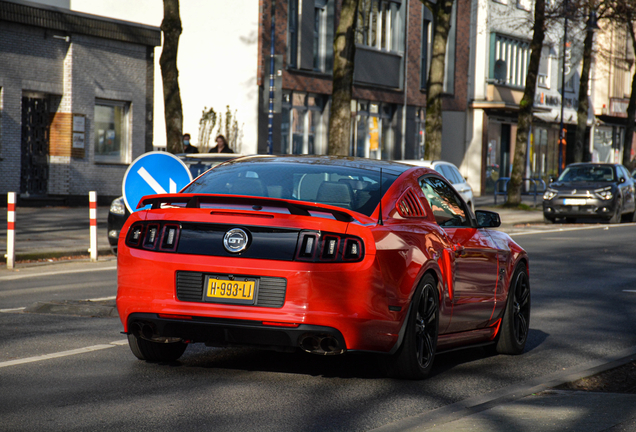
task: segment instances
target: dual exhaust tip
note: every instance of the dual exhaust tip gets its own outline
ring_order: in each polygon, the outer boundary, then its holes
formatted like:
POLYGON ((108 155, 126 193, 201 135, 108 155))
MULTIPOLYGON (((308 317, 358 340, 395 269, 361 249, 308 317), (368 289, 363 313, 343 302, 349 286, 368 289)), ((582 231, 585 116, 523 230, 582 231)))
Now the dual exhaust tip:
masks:
POLYGON ((344 353, 344 349, 340 347, 340 345, 337 339, 330 335, 324 335, 316 334, 314 335, 305 335, 300 338, 300 346, 304 351, 312 354, 325 355, 336 355, 344 353))
POLYGON ((180 338, 168 337, 160 336, 157 332, 154 325, 150 323, 140 321, 136 321, 131 323, 129 327, 129 332, 142 339, 154 342, 165 343, 170 343, 179 342, 183 340, 180 338))

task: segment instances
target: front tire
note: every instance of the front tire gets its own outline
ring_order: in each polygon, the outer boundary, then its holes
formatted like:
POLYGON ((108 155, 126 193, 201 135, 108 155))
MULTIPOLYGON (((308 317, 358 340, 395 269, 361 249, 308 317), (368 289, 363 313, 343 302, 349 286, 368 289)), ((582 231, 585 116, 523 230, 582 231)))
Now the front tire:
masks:
POLYGON ((622 214, 622 207, 621 203, 618 203, 614 214, 608 221, 609 224, 618 224, 621 222, 622 214))
POLYGON ((432 367, 435 355, 439 328, 439 297, 434 277, 427 273, 422 280, 421 284, 416 291, 412 301, 412 309, 409 315, 406 331, 402 345, 390 360, 389 375, 393 377, 416 380, 425 378, 429 373, 432 367))
POLYGON ((129 333, 128 338, 129 346, 132 352, 138 359, 153 362, 169 362, 174 361, 181 357, 187 347, 187 344, 183 342, 163 343, 150 341, 129 333))
POLYGON ((502 320, 500 332, 496 347, 496 351, 501 354, 517 355, 522 353, 525 347, 529 330, 531 297, 529 280, 526 268, 524 264, 520 263, 517 267, 511 280, 506 307, 502 320))

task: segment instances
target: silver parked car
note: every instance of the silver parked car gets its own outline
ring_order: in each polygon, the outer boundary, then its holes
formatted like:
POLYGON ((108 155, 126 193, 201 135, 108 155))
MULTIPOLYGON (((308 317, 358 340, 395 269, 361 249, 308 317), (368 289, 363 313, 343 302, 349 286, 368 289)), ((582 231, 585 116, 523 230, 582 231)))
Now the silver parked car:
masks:
POLYGON ((474 204, 473 191, 471 187, 455 165, 449 162, 443 161, 410 160, 402 160, 400 162, 412 165, 432 168, 448 180, 471 208, 474 212, 474 204))

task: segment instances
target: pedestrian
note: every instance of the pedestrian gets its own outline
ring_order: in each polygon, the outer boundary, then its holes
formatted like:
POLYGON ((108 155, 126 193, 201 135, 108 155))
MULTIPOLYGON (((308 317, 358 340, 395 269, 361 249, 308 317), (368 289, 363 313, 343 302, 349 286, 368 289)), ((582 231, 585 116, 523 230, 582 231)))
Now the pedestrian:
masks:
POLYGON ((211 148, 209 152, 212 153, 234 153, 232 149, 228 145, 227 141, 223 135, 218 135, 216 139, 216 141, 217 145, 215 147, 211 148))
POLYGON ((187 133, 183 135, 183 152, 186 153, 191 153, 191 154, 195 153, 199 153, 199 152, 197 147, 190 144, 190 140, 191 138, 189 133, 187 133))

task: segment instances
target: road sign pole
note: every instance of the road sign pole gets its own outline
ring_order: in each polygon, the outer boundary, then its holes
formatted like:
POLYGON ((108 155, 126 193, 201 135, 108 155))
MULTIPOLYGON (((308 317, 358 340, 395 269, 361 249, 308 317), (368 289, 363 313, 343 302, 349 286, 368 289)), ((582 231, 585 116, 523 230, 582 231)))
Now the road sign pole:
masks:
POLYGON ((7 254, 4 256, 6 257, 7 269, 13 269, 15 260, 15 192, 8 192, 7 202, 8 204, 7 227, 7 254))
POLYGON ((89 191, 89 206, 90 228, 90 250, 89 248, 91 262, 96 262, 98 259, 97 234, 97 199, 95 191, 89 191))

